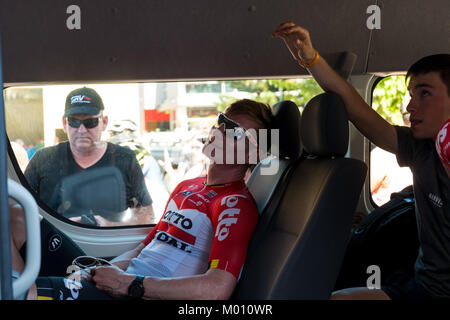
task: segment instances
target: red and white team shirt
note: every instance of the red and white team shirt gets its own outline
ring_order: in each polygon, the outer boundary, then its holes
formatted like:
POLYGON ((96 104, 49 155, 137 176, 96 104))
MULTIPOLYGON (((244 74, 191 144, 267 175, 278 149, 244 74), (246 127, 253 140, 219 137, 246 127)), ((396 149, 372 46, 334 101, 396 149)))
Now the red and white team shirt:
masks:
POLYGON ((448 119, 442 126, 436 138, 435 142, 436 150, 442 163, 444 167, 450 170, 450 119, 448 119))
POLYGON ((205 273, 208 268, 218 268, 230 272, 238 279, 245 259, 248 243, 256 225, 259 216, 256 204, 251 194, 242 180, 226 184, 210 186, 206 185, 206 176, 181 182, 172 193, 166 206, 165 213, 143 242, 146 246, 137 258, 133 258, 126 272, 145 276, 166 277, 188 276, 205 273))

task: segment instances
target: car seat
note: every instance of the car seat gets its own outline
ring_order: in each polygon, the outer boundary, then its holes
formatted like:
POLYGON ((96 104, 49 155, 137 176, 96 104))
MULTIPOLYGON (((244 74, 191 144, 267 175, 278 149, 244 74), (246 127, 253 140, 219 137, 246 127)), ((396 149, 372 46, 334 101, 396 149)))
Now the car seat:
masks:
MULTIPOLYGON (((347 114, 344 103, 335 93, 323 93, 308 101, 301 118, 300 129, 301 142, 306 153, 291 164, 290 173, 278 184, 262 214, 248 248, 246 261, 237 286, 233 294, 232 299, 328 299, 333 289, 349 238, 352 222, 352 217, 358 201, 367 172, 367 166, 361 161, 344 157, 348 149, 349 130, 347 114)), ((286 127, 293 132, 292 126, 298 125, 297 121, 286 118, 280 130, 280 135, 286 127)), ((294 148, 298 148, 299 141, 295 138, 284 137, 284 142, 294 148)), ((266 178, 256 176, 249 180, 252 184, 258 184, 266 178)))

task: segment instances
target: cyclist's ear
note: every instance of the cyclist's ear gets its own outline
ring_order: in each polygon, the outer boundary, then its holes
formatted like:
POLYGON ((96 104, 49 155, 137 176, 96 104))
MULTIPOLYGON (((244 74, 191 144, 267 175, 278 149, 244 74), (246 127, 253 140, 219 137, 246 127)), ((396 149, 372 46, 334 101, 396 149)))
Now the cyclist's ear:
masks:
POLYGON ((255 145, 249 142, 247 142, 248 150, 246 159, 246 163, 250 165, 254 165, 258 163, 260 161, 259 156, 259 146, 255 146, 255 145))

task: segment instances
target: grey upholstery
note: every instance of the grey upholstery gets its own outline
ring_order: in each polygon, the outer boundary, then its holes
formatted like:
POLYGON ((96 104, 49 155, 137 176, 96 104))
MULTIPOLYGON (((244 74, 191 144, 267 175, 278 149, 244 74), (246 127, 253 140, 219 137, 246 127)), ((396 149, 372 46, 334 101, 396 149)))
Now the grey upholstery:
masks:
POLYGON ((352 218, 365 178, 367 169, 362 161, 342 157, 342 152, 347 149, 348 135, 336 135, 334 140, 328 140, 330 132, 345 132, 348 128, 348 121, 345 116, 345 108, 339 98, 333 94, 327 93, 314 98, 307 105, 301 119, 301 137, 304 149, 319 152, 295 163, 289 177, 281 182, 275 193, 277 200, 271 202, 261 217, 248 249, 246 263, 233 296, 234 299, 328 299, 334 286, 338 274, 350 233, 352 218), (284 189, 281 194, 277 192, 281 185, 284 189))
POLYGON ((263 213, 274 193, 281 179, 286 173, 291 163, 298 159, 301 153, 302 149, 300 141, 300 114, 297 105, 290 101, 283 101, 274 105, 274 120, 273 129, 278 129, 279 135, 278 141, 273 141, 272 151, 276 154, 278 153, 278 157, 272 158, 266 158, 256 165, 247 183, 249 189, 255 199, 258 206, 259 214, 263 213), (277 168, 275 174, 265 174, 269 168, 277 168), (281 126, 283 130, 279 130, 281 126))

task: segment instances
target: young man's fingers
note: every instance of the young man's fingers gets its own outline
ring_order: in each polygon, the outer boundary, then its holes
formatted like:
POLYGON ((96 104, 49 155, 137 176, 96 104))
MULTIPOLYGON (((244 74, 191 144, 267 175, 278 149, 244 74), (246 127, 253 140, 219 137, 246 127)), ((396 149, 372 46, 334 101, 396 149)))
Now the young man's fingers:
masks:
POLYGON ((301 27, 297 26, 293 26, 289 27, 283 30, 283 33, 287 34, 291 34, 295 32, 300 33, 298 32, 302 33, 303 31, 303 29, 301 27))
POLYGON ((299 26, 293 26, 295 27, 291 27, 284 31, 285 34, 288 35, 292 35, 295 33, 297 37, 298 36, 303 40, 307 39, 309 36, 309 32, 305 29, 299 26))
POLYGON ((291 26, 293 27, 288 27, 278 32, 274 33, 274 37, 298 37, 302 40, 306 39, 308 36, 308 34, 306 30, 298 26, 291 26))
POLYGON ((286 30, 295 26, 296 25, 292 22, 286 22, 288 23, 284 23, 277 27, 275 31, 274 31, 272 35, 274 36, 278 36, 286 30))
POLYGON ((277 28, 273 34, 277 35, 284 34, 291 34, 295 32, 303 36, 308 36, 308 31, 304 28, 291 22, 292 23, 287 23, 277 28))
POLYGON ((287 39, 293 36, 295 37, 297 35, 290 33, 282 32, 280 33, 272 34, 272 37, 275 38, 280 38, 287 39))
POLYGON ((289 22, 284 22, 279 25, 276 30, 277 31, 284 28, 288 26, 291 26, 296 25, 291 21, 287 21, 289 22))
POLYGON ((277 29, 273 34, 273 35, 278 36, 279 36, 286 33, 286 31, 291 29, 292 28, 294 27, 292 26, 288 26, 280 29, 277 29))

